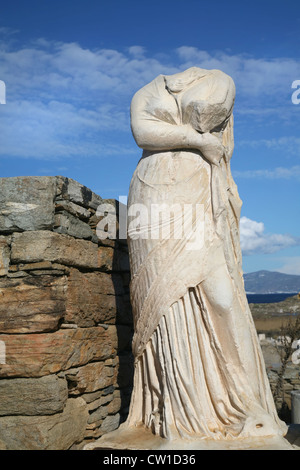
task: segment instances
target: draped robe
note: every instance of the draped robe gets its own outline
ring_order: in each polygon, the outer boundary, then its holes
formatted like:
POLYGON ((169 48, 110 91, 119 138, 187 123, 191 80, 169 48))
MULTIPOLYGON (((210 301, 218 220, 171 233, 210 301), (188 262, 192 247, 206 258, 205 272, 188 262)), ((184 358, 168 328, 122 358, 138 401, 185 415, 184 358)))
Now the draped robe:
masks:
MULTIPOLYGON (((265 369, 264 362, 244 288, 239 236, 239 222, 241 203, 230 169, 230 160, 233 148, 233 119, 231 114, 221 135, 225 153, 219 165, 213 165, 196 149, 145 150, 132 178, 127 206, 134 214, 135 203, 150 210, 137 229, 129 212, 128 225, 128 239, 131 273, 131 299, 133 310, 135 332, 133 342, 135 361, 134 387, 129 414, 125 426, 144 426, 157 435, 170 439, 174 436, 220 439, 257 436, 284 435, 287 427, 278 418, 265 369), (161 224, 151 217, 151 209, 165 206, 175 209, 161 224), (191 218, 183 237, 179 233, 183 226, 186 207, 193 207, 191 218), (169 237, 153 237, 158 229, 162 230, 168 221, 169 237)), ((132 114, 134 118, 133 135, 142 135, 148 124, 157 126, 157 132, 164 132, 169 135, 176 125, 181 125, 183 117, 180 108, 180 93, 172 94, 167 86, 167 78, 161 75, 138 92, 132 103, 132 114)), ((219 76, 213 71, 209 73, 217 88, 219 76)))

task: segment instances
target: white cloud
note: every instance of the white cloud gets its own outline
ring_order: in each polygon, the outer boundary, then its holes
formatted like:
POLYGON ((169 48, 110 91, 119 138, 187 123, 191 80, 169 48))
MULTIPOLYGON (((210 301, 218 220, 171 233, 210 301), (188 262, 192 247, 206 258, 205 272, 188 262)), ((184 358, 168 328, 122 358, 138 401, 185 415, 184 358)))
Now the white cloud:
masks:
POLYGON ((300 156, 300 138, 293 136, 289 136, 287 137, 283 137, 268 139, 263 139, 241 140, 238 142, 238 146, 257 149, 258 148, 265 148, 286 153, 290 155, 300 156))
POLYGON ((241 217, 240 224, 240 238, 243 255, 248 255, 260 253, 268 254, 269 253, 274 253, 288 247, 300 245, 300 238, 298 238, 288 234, 279 234, 265 233, 265 228, 263 223, 252 220, 246 217, 241 217))
MULTIPOLYGON (((300 64, 291 59, 262 60, 243 55, 231 55, 217 52, 213 54, 190 47, 183 46, 176 51, 176 55, 150 57, 142 46, 134 45, 123 51, 108 49, 93 49, 83 48, 80 44, 49 41, 40 37, 23 47, 17 47, 15 42, 0 42, 0 61, 1 79, 5 81, 7 94, 5 109, 1 108, 0 121, 2 140, 0 150, 0 156, 14 156, 50 159, 60 156, 77 155, 84 148, 84 154, 96 155, 100 151, 112 152, 112 144, 108 144, 107 132, 118 132, 118 136, 129 132, 129 105, 134 92, 160 74, 171 74, 190 66, 195 65, 206 68, 219 68, 231 74, 236 81, 240 96, 248 106, 249 96, 256 97, 264 93, 275 96, 278 89, 284 90, 288 83, 289 92, 291 75, 293 80, 300 75, 300 64)), ((300 148, 299 143, 294 140, 292 151, 300 148)))
POLYGON ((130 55, 131 55, 136 58, 143 58, 145 57, 145 53, 146 51, 144 47, 140 46, 130 46, 128 50, 130 55))
POLYGON ((296 60, 287 58, 277 58, 268 60, 250 57, 246 55, 230 55, 223 52, 216 52, 212 54, 193 47, 183 46, 177 49, 177 59, 172 63, 171 57, 164 62, 152 57, 147 57, 144 47, 137 45, 133 45, 123 52, 111 49, 93 49, 83 48, 79 43, 67 43, 51 41, 41 38, 32 42, 28 47, 9 49, 2 43, 0 52, 1 74, 10 79, 10 85, 14 92, 18 91, 23 96, 27 89, 35 88, 45 92, 47 86, 50 93, 54 93, 63 90, 67 91, 67 97, 75 91, 79 94, 80 90, 108 90, 114 93, 124 92, 129 93, 134 91, 161 73, 171 74, 188 67, 196 65, 205 68, 218 68, 232 75, 237 84, 239 94, 245 96, 267 94, 271 95, 272 99, 276 99, 275 93, 279 88, 291 94, 291 82, 300 75, 300 64, 296 60))
POLYGON ((216 68, 222 70, 232 76, 232 77, 238 85, 238 93, 245 96, 250 97, 265 95, 269 95, 273 101, 277 101, 276 95, 279 91, 291 94, 291 86, 293 81, 300 76, 300 65, 299 61, 289 58, 281 58, 265 59, 252 57, 246 54, 231 55, 223 52, 218 52, 211 54, 193 47, 183 46, 177 49, 178 56, 183 62, 182 67, 188 67, 194 65, 210 69, 216 68))
POLYGON ((123 152, 127 155, 133 153, 133 148, 116 143, 115 140, 105 140, 103 136, 118 124, 118 132, 125 131, 130 132, 128 119, 125 113, 108 105, 99 106, 95 109, 88 109, 84 107, 79 107, 72 104, 58 101, 52 101, 45 103, 38 101, 18 101, 6 106, 1 113, 1 141, 0 156, 29 157, 44 160, 55 160, 59 158, 68 158, 79 156, 101 157, 101 155, 111 155, 123 152))
POLYGON ((300 181, 300 168, 299 164, 289 168, 279 167, 272 169, 249 170, 239 171, 233 171, 233 176, 236 178, 240 178, 255 179, 260 178, 273 180, 282 179, 295 179, 300 181))
POLYGON ((295 256, 297 257, 286 257, 282 259, 283 265, 279 268, 276 270, 283 273, 290 274, 300 275, 300 256, 295 256))
MULTIPOLYGON (((76 106, 74 104, 57 101, 50 101, 46 103, 35 100, 29 101, 25 100, 6 105, 1 114, 1 128, 2 138, 0 151, 2 155, 39 157, 43 159, 43 154, 57 152, 58 143, 66 145, 66 153, 72 151, 72 142, 78 144, 79 139, 85 139, 87 147, 96 138, 100 131, 110 130, 118 122, 119 131, 129 130, 127 116, 122 112, 109 105, 100 106, 95 109, 88 109, 76 106)), ((76 145, 73 149, 77 154, 76 145)))
MULTIPOLYGON (((117 146, 116 141, 122 141, 122 135, 130 135, 130 126, 129 105, 134 92, 161 72, 172 73, 178 69, 163 66, 157 59, 143 57, 144 49, 139 46, 133 46, 125 53, 116 50, 100 49, 95 50, 85 49, 76 43, 51 42, 40 38, 24 48, 0 47, 0 61, 1 77, 7 85, 7 105, 1 109, 0 120, 1 138, 0 156, 9 157, 28 157, 42 159, 52 159, 83 154, 91 156, 110 155, 116 153, 117 146), (118 133, 117 138, 108 137, 110 132, 118 133)), ((128 155, 137 149, 132 140, 133 146, 119 144, 119 151, 128 155)))
POLYGON ((178 67, 169 67, 165 66, 157 60, 150 57, 144 57, 144 49, 140 46, 132 46, 126 53, 110 49, 86 49, 75 43, 51 42, 41 39, 26 47, 15 50, 0 49, 1 74, 10 86, 11 92, 20 96, 29 95, 31 90, 36 90, 44 96, 54 98, 64 93, 64 98, 79 100, 83 101, 88 98, 87 91, 93 100, 100 92, 109 92, 113 96, 131 93, 154 78, 160 73, 171 73, 178 71, 178 67), (97 95, 92 92, 97 91, 97 95))

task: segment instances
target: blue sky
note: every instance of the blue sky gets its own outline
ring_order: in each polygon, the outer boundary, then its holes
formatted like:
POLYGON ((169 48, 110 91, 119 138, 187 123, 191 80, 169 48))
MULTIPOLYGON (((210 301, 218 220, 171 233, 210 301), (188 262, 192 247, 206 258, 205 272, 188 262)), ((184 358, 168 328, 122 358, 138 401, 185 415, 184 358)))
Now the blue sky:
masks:
POLYGON ((237 93, 234 111, 235 123, 235 148, 232 160, 232 171, 242 199, 241 239, 244 271, 249 272, 265 269, 300 275, 300 220, 299 216, 300 184, 300 104, 292 103, 292 95, 300 97, 292 86, 293 82, 300 79, 300 7, 298 1, 254 0, 247 2, 236 1, 166 0, 137 1, 129 0, 62 0, 11 0, 1 3, 0 28, 0 79, 6 83, 6 105, 0 105, 0 173, 3 177, 26 175, 63 175, 77 180, 105 198, 118 198, 127 194, 131 177, 141 154, 131 135, 129 117, 130 102, 135 92, 158 75, 174 73, 191 66, 220 69, 232 76, 236 84, 237 93))

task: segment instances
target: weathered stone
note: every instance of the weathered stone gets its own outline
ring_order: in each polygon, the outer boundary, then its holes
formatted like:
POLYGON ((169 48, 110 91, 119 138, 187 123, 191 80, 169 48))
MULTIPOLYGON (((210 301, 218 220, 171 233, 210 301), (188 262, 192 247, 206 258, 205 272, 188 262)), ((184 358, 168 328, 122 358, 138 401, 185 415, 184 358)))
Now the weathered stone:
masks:
POLYGON ((100 246, 99 245, 98 252, 98 266, 104 271, 112 271, 113 269, 115 251, 116 250, 110 247, 100 246))
POLYGON ((29 275, 27 272, 23 271, 18 271, 16 272, 8 272, 7 277, 10 278, 18 278, 25 277, 29 275))
POLYGON ((94 238, 94 234, 92 230, 88 224, 77 217, 65 211, 64 211, 55 215, 54 231, 58 233, 66 234, 81 239, 86 239, 90 240, 90 239, 94 238))
POLYGON ((113 392, 114 392, 115 388, 112 384, 111 386, 104 388, 106 389, 97 390, 96 392, 86 393, 85 393, 80 396, 86 401, 87 404, 93 403, 92 402, 103 398, 112 396, 113 392))
POLYGON ((73 180, 59 176, 40 178, 12 178, 4 186, 13 197, 7 199, 0 194, 0 234, 0 273, 0 369, 0 449, 62 449, 73 448, 87 436, 85 429, 89 426, 93 438, 117 427, 120 419, 110 416, 118 413, 121 405, 120 391, 115 390, 120 372, 117 353, 131 348, 131 326, 113 325, 123 317, 122 323, 126 323, 130 306, 128 295, 128 282, 123 279, 129 272, 128 255, 126 247, 113 240, 104 241, 99 250, 96 229, 99 218, 94 218, 96 209, 103 200, 87 188, 73 180), (83 393, 84 401, 77 397, 83 393), (32 198, 32 183, 34 194, 32 198))
POLYGON ((65 321, 78 324, 80 326, 93 326, 99 323, 115 323, 118 310, 123 313, 126 308, 120 294, 124 293, 121 276, 115 275, 111 276, 101 272, 83 273, 76 269, 71 268, 68 280, 66 308, 66 312, 65 321))
POLYGON ((265 363, 267 366, 280 363, 281 362, 280 355, 276 346, 268 341, 261 341, 261 343, 260 343, 265 363))
POLYGON ((0 450, 8 450, 7 446, 1 439, 0 442, 0 450))
POLYGON ((113 384, 115 384, 118 370, 117 368, 107 364, 107 360, 106 362, 94 362, 81 367, 75 369, 73 368, 66 372, 66 378, 69 383, 69 394, 73 396, 80 395, 78 394, 93 392, 97 390, 105 388, 113 384))
POLYGON ((46 275, 37 277, 28 276, 22 278, 10 279, 0 278, 0 332, 5 333, 16 333, 39 332, 52 331, 56 329, 65 312, 65 300, 66 276, 57 277, 52 275, 46 275))
POLYGON ((98 399, 98 407, 92 407, 90 404, 89 407, 90 416, 89 414, 88 424, 87 428, 94 424, 96 427, 102 424, 101 422, 109 415, 115 415, 120 412, 121 404, 121 395, 119 390, 115 390, 113 394, 109 398, 111 399, 103 403, 98 399))
POLYGON ((122 402, 120 390, 115 390, 113 395, 113 399, 109 402, 107 406, 108 414, 116 414, 120 411, 122 402))
POLYGON ((100 427, 104 420, 101 420, 96 423, 94 423, 88 424, 85 433, 85 438, 84 443, 94 442, 94 440, 102 436, 104 433, 101 429, 100 427))
POLYGON ((68 265, 91 268, 97 268, 97 245, 89 241, 85 240, 75 239, 67 235, 46 231, 32 231, 30 232, 16 233, 12 236, 11 259, 11 263, 31 263, 43 261, 50 261, 68 265))
POLYGON ((85 438, 97 439, 98 438, 105 434, 114 430, 117 429, 120 423, 120 414, 115 414, 117 415, 107 415, 104 419, 100 419, 94 422, 88 424, 86 429, 85 438))
POLYGON ((98 234, 97 237, 97 241, 100 247, 101 246, 108 246, 114 248, 117 246, 117 242, 114 240, 107 238, 108 239, 99 238, 98 234))
POLYGON ((68 399, 63 412, 52 415, 44 416, 8 416, 0 418, 0 439, 6 446, 7 450, 67 450, 75 443, 79 443, 84 439, 88 416, 88 411, 85 401, 79 397, 75 399, 68 399))
POLYGON ((69 329, 64 329, 51 333, 29 334, 20 334, 0 335, 0 339, 6 347, 6 363, 0 365, 0 377, 38 377, 69 369, 70 368, 84 365, 91 361, 103 360, 116 355, 119 341, 116 327, 112 325, 105 327, 101 327, 69 329))
POLYGON ((76 217, 83 220, 88 220, 91 216, 91 211, 81 206, 70 201, 64 200, 56 200, 55 203, 56 212, 59 212, 65 210, 76 217))
POLYGON ((120 423, 120 414, 116 414, 114 415, 108 415, 104 420, 100 428, 103 434, 106 433, 110 432, 118 428, 118 427, 120 423))
POLYGON ((10 261, 10 248, 6 239, 6 237, 0 237, 0 276, 4 276, 8 274, 8 272, 10 261))
POLYGON ((13 266, 9 266, 8 271, 10 273, 15 273, 19 271, 19 265, 11 265, 13 266))
POLYGON ((0 415, 45 415, 54 414, 62 411, 68 397, 68 392, 67 381, 54 375, 51 375, 39 378, 26 378, 4 379, 0 379, 0 415))
MULTIPOLYGON (((32 270, 31 275, 34 276, 39 276, 48 275, 50 274, 48 270, 32 270)), ((63 276, 65 274, 65 270, 54 270, 54 268, 51 272, 51 275, 54 276, 63 276)))
POLYGON ((288 363, 286 368, 285 370, 284 377, 286 380, 293 381, 297 381, 300 385, 300 375, 299 366, 295 364, 291 363, 288 363))
MULTIPOLYGON (((88 409, 90 413, 101 406, 106 405, 112 401, 114 397, 114 394, 112 393, 109 395, 101 395, 99 394, 103 392, 102 391, 98 391, 99 395, 100 396, 96 399, 88 403, 88 409)), ((86 396, 86 394, 80 396, 87 402, 85 398, 86 396)))
POLYGON ((77 329, 78 327, 78 325, 74 323, 62 323, 60 326, 60 328, 65 329, 77 329))
POLYGON ((89 425, 93 423, 96 423, 96 426, 100 424, 99 421, 102 421, 108 414, 108 407, 106 406, 100 406, 100 407, 93 411, 89 414, 88 423, 89 425))
POLYGON ((109 271, 107 272, 116 271, 130 271, 129 262, 129 258, 128 253, 122 250, 114 249, 112 247, 104 246, 99 246, 98 251, 98 267, 104 271, 109 271))
POLYGON ((22 177, 0 178, 0 232, 9 233, 14 231, 31 230, 39 230, 52 229, 54 221, 54 201, 56 185, 55 179, 50 177, 44 177, 34 176, 32 177, 22 177))
POLYGON ((48 274, 50 275, 55 271, 61 270, 67 273, 69 272, 69 268, 61 264, 56 263, 52 263, 49 261, 40 261, 42 262, 31 263, 27 263, 25 264, 21 263, 17 265, 11 265, 9 268, 9 272, 28 271, 32 271, 49 270, 48 274))
POLYGON ((102 198, 83 185, 72 179, 61 176, 56 176, 57 186, 57 197, 60 199, 67 200, 82 206, 86 208, 90 208, 97 209, 98 205, 102 203, 102 198))

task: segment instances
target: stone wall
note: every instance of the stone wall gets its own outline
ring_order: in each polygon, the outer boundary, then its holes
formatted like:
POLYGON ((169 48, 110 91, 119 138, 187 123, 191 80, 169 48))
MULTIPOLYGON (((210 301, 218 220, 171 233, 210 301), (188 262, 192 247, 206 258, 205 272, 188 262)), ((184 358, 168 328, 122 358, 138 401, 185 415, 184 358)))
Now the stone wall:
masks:
MULTIPOLYGON (((287 422, 290 422, 291 418, 291 391, 300 390, 300 369, 299 364, 293 362, 291 357, 287 364, 287 366, 282 377, 283 379, 283 392, 281 397, 276 397, 275 401, 280 417, 287 422)), ((265 363, 267 373, 273 395, 275 396, 275 391, 279 376, 281 373, 281 366, 280 347, 276 346, 275 339, 268 337, 260 342, 265 363)))
MULTIPOLYGON (((32 450, 47 449, 81 449, 83 445, 118 427, 127 414, 132 387, 133 363, 131 344, 133 329, 129 293, 130 274, 126 240, 99 239, 96 229, 101 217, 97 215, 97 208, 104 202, 109 202, 119 216, 119 204, 114 200, 106 201, 74 180, 58 176, 54 177, 30 177, 0 178, 0 449, 32 450)), ((266 341, 262 346, 271 388, 275 388, 279 367, 279 359, 273 345, 266 341)), ((290 408, 290 390, 300 389, 299 367, 289 363, 284 379, 285 397, 290 408)))
MULTIPOLYGON (((55 177, 30 177, 0 178, 0 448, 22 450, 49 449, 80 449, 86 443, 117 427, 126 415, 132 384, 132 357, 131 353, 132 321, 129 297, 129 266, 126 240, 99 240, 96 233, 97 224, 100 220, 96 213, 97 207, 104 202, 100 197, 74 180, 59 176, 55 177)), ((109 201, 117 208, 117 201, 109 201)))

